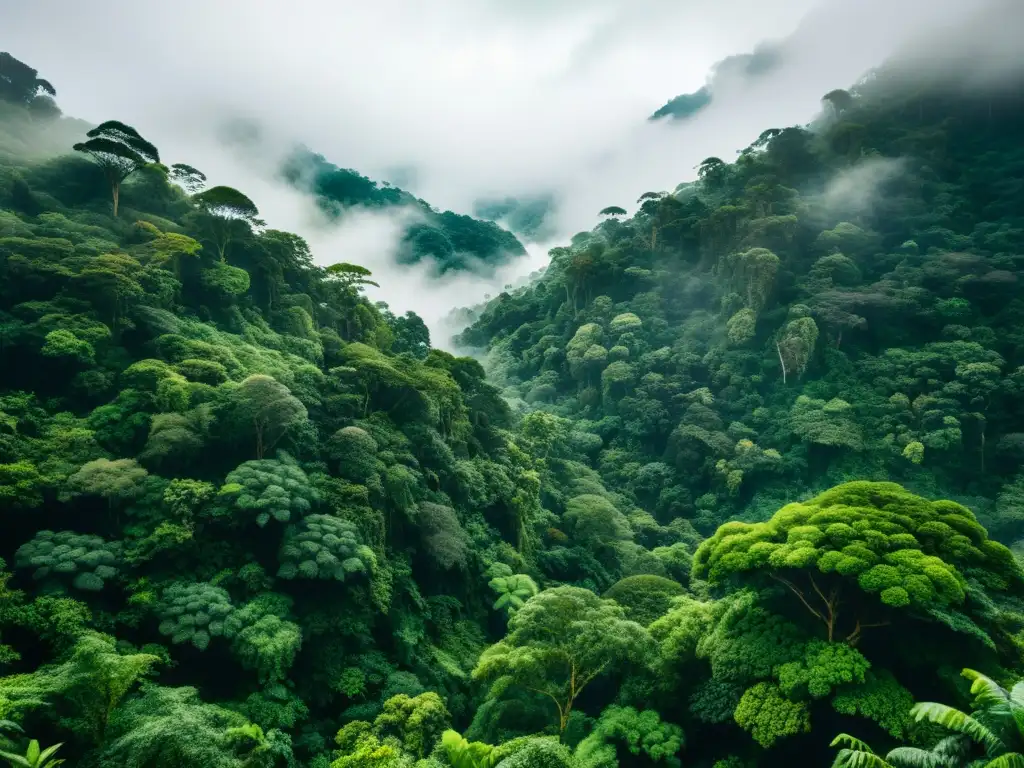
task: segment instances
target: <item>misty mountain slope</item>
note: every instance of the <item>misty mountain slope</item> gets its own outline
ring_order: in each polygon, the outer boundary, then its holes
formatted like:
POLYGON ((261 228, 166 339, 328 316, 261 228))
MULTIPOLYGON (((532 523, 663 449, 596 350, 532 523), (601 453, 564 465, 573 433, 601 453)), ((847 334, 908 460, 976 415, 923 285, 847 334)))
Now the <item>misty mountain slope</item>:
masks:
MULTIPOLYGON (((433 349, 424 322, 366 299, 370 270, 314 251, 301 235, 283 231, 240 189, 208 186, 202 172, 117 121, 56 141, 69 124, 31 103, 54 89, 22 64, 0 135, 0 213, 0 762, 52 768, 54 755, 80 768, 739 768, 825 764, 874 766, 1012 764, 1024 746, 1008 690, 1024 673, 1024 571, 1014 554, 1024 529, 1021 264, 1021 100, 1018 92, 961 94, 883 70, 851 92, 833 91, 814 129, 768 130, 732 164, 709 158, 695 182, 643 195, 632 218, 610 199, 604 224, 555 250, 539 278, 486 304, 461 340, 486 350, 490 377, 478 360, 433 349), (957 673, 966 667, 975 701, 957 673)), ((418 210, 431 237, 488 241, 495 230, 441 214, 352 172, 324 165, 325 206, 418 210)))
POLYGON ((340 168, 330 163, 322 156, 300 148, 285 161, 281 174, 289 183, 314 195, 320 208, 333 218, 343 217, 346 210, 354 207, 377 208, 404 207, 410 214, 396 257, 401 264, 415 264, 423 260, 433 261, 436 274, 463 270, 489 272, 527 253, 514 234, 489 221, 484 221, 450 211, 439 211, 410 193, 384 182, 379 184, 353 170, 340 168))
MULTIPOLYGON (((317 267, 303 239, 232 214, 227 198, 191 197, 180 185, 201 185, 194 173, 178 176, 161 163, 144 163, 121 185, 119 216, 113 217, 109 178, 88 158, 74 152, 43 161, 0 158, 0 505, 5 520, 0 552, 0 705, 5 735, 0 750, 25 750, 10 718, 79 765, 214 766, 327 765, 334 735, 345 721, 380 716, 383 702, 401 694, 437 704, 438 721, 469 721, 469 673, 501 613, 492 611, 488 569, 528 568, 514 544, 541 523, 531 459, 510 443, 508 410, 475 361, 429 349, 429 337, 416 316, 395 317, 361 295, 372 275, 354 264, 317 267)), ((45 129, 47 119, 8 104, 17 119, 45 129)), ((106 143, 99 148, 134 163, 132 152, 106 143)))
POLYGON ((673 194, 647 194, 632 219, 613 212, 603 224, 555 250, 545 275, 527 288, 493 298, 460 341, 487 349, 490 368, 522 410, 537 408, 558 415, 593 437, 592 464, 610 486, 636 500, 666 522, 681 514, 709 533, 725 518, 761 519, 798 488, 809 492, 850 477, 894 478, 924 492, 981 499, 983 520, 1003 485, 1013 481, 1020 459, 1015 447, 1024 427, 1019 403, 1023 354, 1019 292, 1024 276, 1024 155, 1019 144, 1024 106, 1014 90, 968 94, 917 81, 903 83, 899 69, 882 69, 851 90, 831 93, 814 127, 769 130, 731 164, 711 157, 699 167, 699 181, 680 185, 673 194))
POLYGON ((555 234, 554 226, 551 220, 557 209, 557 200, 553 194, 539 194, 525 197, 482 198, 475 201, 473 211, 475 216, 491 221, 500 222, 524 241, 545 242, 555 234))

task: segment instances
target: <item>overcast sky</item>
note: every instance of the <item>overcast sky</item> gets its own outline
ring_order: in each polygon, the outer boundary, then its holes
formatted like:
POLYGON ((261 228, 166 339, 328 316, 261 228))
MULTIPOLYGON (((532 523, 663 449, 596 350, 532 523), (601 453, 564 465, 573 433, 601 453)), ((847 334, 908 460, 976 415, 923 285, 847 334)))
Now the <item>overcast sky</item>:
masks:
MULTIPOLYGON (((375 0, 177 0, 173 3, 132 0, 0 0, 0 47, 31 64, 55 85, 64 112, 96 122, 112 118, 133 124, 160 147, 165 162, 188 162, 208 172, 213 182, 234 185, 253 196, 271 226, 298 231, 309 239, 320 261, 361 261, 382 277, 385 297, 398 309, 414 309, 431 320, 493 288, 481 280, 450 280, 426 292, 423 274, 399 272, 387 264, 399 228, 394 216, 357 215, 340 230, 323 230, 304 201, 269 178, 280 151, 299 140, 338 164, 380 179, 399 168, 413 168, 411 190, 439 207, 468 212, 477 196, 551 190, 562 196, 559 240, 596 223, 596 211, 609 204, 631 208, 640 192, 670 188, 694 176, 694 166, 709 154, 730 158, 766 128, 810 121, 824 92, 847 85, 913 39, 929 41, 963 28, 971 13, 1001 4, 1010 17, 1000 28, 1019 33, 1024 0, 375 0), (703 85, 715 61, 751 50, 763 41, 776 41, 784 52, 781 68, 756 81, 718 82, 714 105, 687 125, 649 124, 644 118, 670 98, 703 85), (224 122, 241 116, 261 123, 268 138, 256 156, 218 151, 215 139, 224 122)), ((500 280, 543 264, 545 246, 500 280)))

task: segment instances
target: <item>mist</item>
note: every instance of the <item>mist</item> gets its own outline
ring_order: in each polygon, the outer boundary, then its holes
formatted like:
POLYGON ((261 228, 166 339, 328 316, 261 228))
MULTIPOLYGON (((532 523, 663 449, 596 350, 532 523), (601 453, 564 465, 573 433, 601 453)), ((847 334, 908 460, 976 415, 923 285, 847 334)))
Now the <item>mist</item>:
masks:
POLYGON ((831 179, 824 190, 822 202, 830 211, 848 216, 858 216, 870 210, 879 196, 880 188, 887 182, 897 177, 906 165, 901 159, 885 158, 869 158, 838 174, 831 179))
POLYGON ((547 248, 596 223, 596 211, 611 204, 634 210, 636 197, 648 190, 668 190, 694 177, 696 164, 712 154, 728 160, 766 128, 807 123, 818 113, 822 93, 852 84, 867 70, 896 55, 923 72, 953 68, 973 86, 1004 76, 1024 26, 1024 4, 1010 0, 667 0, 569 0, 565 2, 458 0, 429 4, 406 0, 372 3, 266 0, 257 7, 239 0, 182 0, 175 5, 91 0, 0 0, 6 38, 0 46, 40 70, 58 89, 58 102, 67 114, 96 122, 113 118, 133 124, 160 147, 165 162, 187 162, 205 171, 213 184, 234 185, 254 199, 271 227, 298 232, 308 240, 318 263, 355 262, 370 268, 383 287, 372 298, 386 300, 397 313, 412 310, 424 317, 438 345, 447 343, 443 319, 454 306, 471 304, 545 264, 547 248), (490 277, 465 274, 434 277, 428 265, 398 266, 393 258, 408 210, 352 211, 338 224, 327 220, 305 195, 277 179, 280 158, 299 142, 336 163, 377 179, 395 179, 396 169, 406 169, 410 191, 439 207, 468 213, 478 197, 551 193, 559 200, 553 242, 530 245, 529 254, 490 277), (672 97, 709 84, 714 101, 691 120, 647 122, 646 117, 672 97), (779 56, 775 67, 755 77, 725 67, 708 83, 716 62, 768 43, 779 56), (260 126, 258 141, 225 146, 223 128, 241 119, 260 126))

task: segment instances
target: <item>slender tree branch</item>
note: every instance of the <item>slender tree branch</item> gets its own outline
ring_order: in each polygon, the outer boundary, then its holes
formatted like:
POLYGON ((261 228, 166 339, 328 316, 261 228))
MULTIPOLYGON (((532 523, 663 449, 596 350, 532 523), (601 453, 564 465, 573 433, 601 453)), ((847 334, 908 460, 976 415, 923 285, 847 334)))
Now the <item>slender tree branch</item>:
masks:
POLYGON ((833 589, 827 598, 823 593, 813 578, 813 576, 808 576, 814 590, 825 604, 828 615, 826 623, 828 630, 828 639, 830 643, 833 639, 835 625, 838 614, 837 605, 838 607, 837 590, 833 589))
POLYGON ((607 666, 609 662, 606 662, 592 673, 584 678, 583 682, 577 687, 577 696, 583 689, 583 688, 601 674, 607 666))
POLYGON ((855 647, 863 635, 863 630, 868 628, 886 626, 891 624, 891 622, 887 621, 871 623, 862 623, 858 620, 854 629, 845 639, 845 642, 852 647, 855 647))
POLYGON ((818 611, 811 606, 802 593, 793 583, 782 577, 772 574, 771 578, 787 586, 800 600, 811 613, 820 620, 827 624, 826 618, 818 611))
POLYGON ((563 707, 561 703, 554 694, 544 690, 528 686, 523 686, 528 690, 549 697, 555 703, 559 713, 560 721, 563 717, 563 707))

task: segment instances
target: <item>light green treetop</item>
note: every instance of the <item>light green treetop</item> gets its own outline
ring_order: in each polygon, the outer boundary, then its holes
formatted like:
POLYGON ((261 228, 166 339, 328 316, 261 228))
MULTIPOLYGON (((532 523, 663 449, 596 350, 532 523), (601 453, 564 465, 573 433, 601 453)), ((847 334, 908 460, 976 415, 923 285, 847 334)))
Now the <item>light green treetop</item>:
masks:
POLYGON ((551 699, 557 706, 559 730, 564 730, 576 699, 589 683, 616 665, 627 662, 646 663, 653 648, 653 640, 639 624, 626 620, 621 607, 582 588, 563 586, 541 592, 530 600, 511 618, 505 639, 484 651, 473 673, 473 678, 495 680, 490 696, 498 697, 510 684, 517 684, 551 699))
POLYGON ((990 589, 1020 594, 1024 586, 1021 569, 1005 546, 991 540, 969 509, 950 501, 930 501, 912 494, 896 484, 861 481, 842 484, 810 500, 786 505, 765 523, 728 522, 700 546, 694 558, 694 575, 721 583, 736 577, 741 583, 762 578, 788 588, 808 612, 826 626, 828 639, 839 638, 839 622, 849 629, 844 639, 855 645, 867 625, 891 622, 891 609, 907 609, 932 617, 984 638, 975 621, 987 623, 991 632, 999 629, 965 606, 967 570, 990 589), (875 602, 857 596, 877 595, 875 602), (840 614, 841 595, 846 604, 840 614), (950 612, 960 617, 950 622, 950 612))

